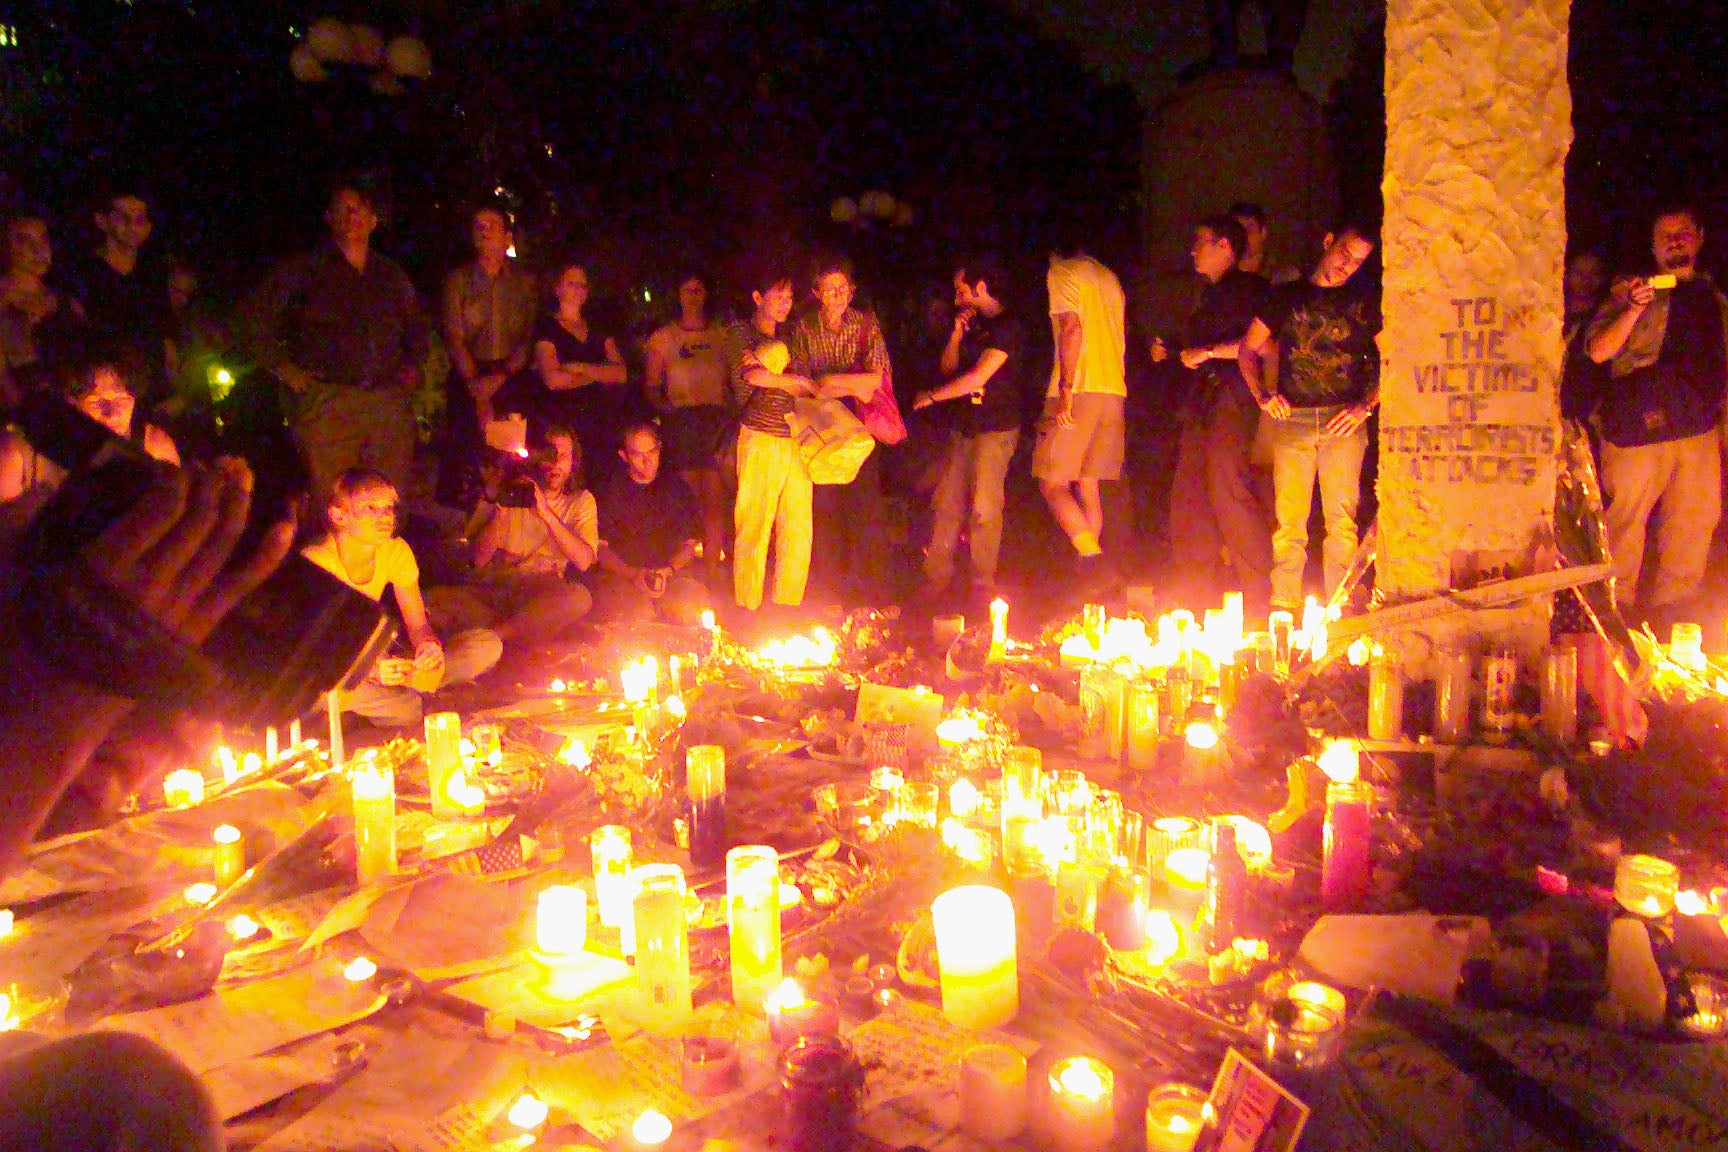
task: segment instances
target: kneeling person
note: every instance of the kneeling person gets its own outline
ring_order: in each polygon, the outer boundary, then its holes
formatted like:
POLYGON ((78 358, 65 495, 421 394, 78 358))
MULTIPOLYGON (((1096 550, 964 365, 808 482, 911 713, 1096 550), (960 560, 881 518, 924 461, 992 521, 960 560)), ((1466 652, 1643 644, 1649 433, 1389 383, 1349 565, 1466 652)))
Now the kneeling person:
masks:
POLYGON ((597 594, 602 612, 610 618, 645 619, 656 616, 673 623, 694 624, 708 603, 707 591, 699 582, 681 573, 700 557, 701 519, 693 492, 678 476, 660 471, 660 437, 652 424, 637 424, 625 433, 620 453, 627 470, 614 478, 598 497, 601 537, 599 560, 602 571, 597 594))
POLYGON ((304 555, 346 584, 378 602, 387 587, 392 588, 413 656, 383 655, 361 684, 343 696, 342 708, 387 727, 416 724, 422 716, 422 692, 474 679, 497 663, 503 647, 496 633, 481 629, 457 634, 447 651, 430 626, 420 589, 418 565, 409 544, 395 536, 397 490, 382 474, 366 469, 349 469, 336 478, 327 512, 330 534, 304 549, 304 555))

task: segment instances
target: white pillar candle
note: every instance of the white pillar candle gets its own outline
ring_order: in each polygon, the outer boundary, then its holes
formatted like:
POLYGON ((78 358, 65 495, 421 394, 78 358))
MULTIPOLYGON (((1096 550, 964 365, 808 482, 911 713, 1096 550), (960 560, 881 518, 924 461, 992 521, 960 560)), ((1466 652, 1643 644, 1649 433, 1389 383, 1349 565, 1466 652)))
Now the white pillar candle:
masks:
POLYGON ((424 722, 428 783, 433 815, 439 819, 450 819, 462 815, 461 809, 451 791, 452 779, 463 770, 460 749, 461 734, 460 717, 456 712, 440 712, 427 715, 424 722))
POLYGON ((573 885, 556 884, 543 889, 538 897, 536 923, 536 941, 539 951, 548 957, 561 958, 578 956, 584 950, 586 942, 587 916, 586 891, 573 885))
POLYGON ((1006 892, 985 886, 961 886, 939 895, 932 906, 944 1016, 958 1026, 976 1030, 999 1026, 1012 1020, 1019 1011, 1014 908, 1006 892))
POLYGON ((214 880, 219 887, 225 888, 235 882, 244 871, 244 841, 239 828, 229 824, 222 824, 213 831, 214 854, 213 861, 214 880))
POLYGON ((999 1144, 1019 1134, 1024 1126, 1027 1107, 1026 1090, 1027 1061, 1019 1051, 1005 1045, 985 1044, 967 1049, 960 1057, 959 1094, 960 1126, 967 1134, 987 1144, 999 1144))
POLYGON ((345 754, 342 729, 340 693, 333 689, 326 695, 329 735, 329 754, 332 767, 339 770, 343 767, 345 754))
POLYGON ((633 848, 630 828, 618 825, 606 825, 595 830, 590 836, 590 851, 599 922, 606 927, 622 929, 630 922, 632 893, 630 875, 633 863, 633 848))
POLYGON ((397 855, 394 774, 392 769, 370 758, 355 765, 350 775, 356 850, 356 879, 361 886, 367 885, 394 874, 397 855))
POLYGON ((734 1003, 753 1013, 782 981, 782 965, 778 852, 770 846, 750 845, 731 848, 726 855, 727 895, 731 984, 734 1003))
POLYGON ((264 759, 267 765, 276 763, 280 753, 278 728, 271 726, 266 728, 264 759))
POLYGON ((1092 1057, 1075 1056, 1060 1060, 1052 1065, 1049 1076, 1051 1145, 1063 1152, 1099 1152, 1110 1145, 1114 1135, 1114 1076, 1110 1068, 1092 1057))

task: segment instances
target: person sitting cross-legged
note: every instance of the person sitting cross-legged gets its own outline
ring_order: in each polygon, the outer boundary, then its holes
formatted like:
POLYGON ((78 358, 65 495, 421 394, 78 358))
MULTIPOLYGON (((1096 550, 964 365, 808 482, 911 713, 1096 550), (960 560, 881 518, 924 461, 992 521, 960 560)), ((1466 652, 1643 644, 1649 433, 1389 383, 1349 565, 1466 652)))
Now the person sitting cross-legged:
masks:
POLYGON ((305 556, 349 586, 379 602, 386 588, 392 589, 412 655, 384 654, 360 684, 343 696, 341 707, 385 727, 417 724, 423 715, 422 692, 472 680, 496 665, 503 646, 497 634, 481 628, 454 635, 447 650, 430 626, 420 588, 418 564, 410 546, 395 535, 398 495, 392 483, 379 472, 358 468, 342 472, 335 481, 327 510, 330 533, 302 551, 305 556))
POLYGON ((694 624, 709 604, 704 586, 683 572, 700 557, 701 515, 693 493, 679 477, 660 469, 661 440, 653 424, 642 423, 627 429, 620 452, 627 471, 614 477, 598 497, 602 540, 599 555, 601 574, 596 594, 603 614, 610 619, 663 619, 670 623, 694 624))

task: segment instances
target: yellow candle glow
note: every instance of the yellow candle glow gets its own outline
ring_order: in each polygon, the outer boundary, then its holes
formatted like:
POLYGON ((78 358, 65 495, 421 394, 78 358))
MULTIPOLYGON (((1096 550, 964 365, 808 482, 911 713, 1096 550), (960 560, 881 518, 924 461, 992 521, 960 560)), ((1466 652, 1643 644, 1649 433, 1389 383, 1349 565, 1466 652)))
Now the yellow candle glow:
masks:
MULTIPOLYGON (((424 721, 425 753, 433 814, 435 818, 447 820, 462 816, 463 808, 452 793, 452 785, 463 769, 460 751, 461 731, 460 716, 455 712, 446 711, 427 715, 424 721)), ((462 776, 462 782, 466 785, 466 777, 462 776)))
POLYGON ((1177 956, 1181 949, 1181 935, 1175 919, 1168 910, 1149 910, 1145 917, 1145 944, 1143 950, 1148 967, 1161 967, 1177 956))
POLYGON ((1673 911, 1678 891, 1678 869, 1671 863, 1653 856, 1643 855, 1621 856, 1617 866, 1614 888, 1615 900, 1628 911, 1647 918, 1661 918, 1673 911))
POLYGON ((731 848, 726 854, 727 896, 731 981, 734 1003, 749 1007, 762 1003, 782 978, 779 862, 778 851, 768 846, 748 845, 731 848))
POLYGON ((0 992, 0 1032, 9 1032, 17 1029, 22 1021, 18 1010, 19 1004, 15 989, 8 989, 0 992))
POLYGON ((9 909, 0 909, 0 939, 10 936, 14 930, 15 920, 13 911, 9 909))
POLYGON ((715 612, 711 609, 704 609, 701 614, 700 619, 701 627, 709 632, 713 632, 717 630, 717 618, 715 612))
POLYGON ((949 789, 949 804, 950 814, 956 819, 965 819, 977 814, 982 802, 982 794, 975 784, 964 778, 953 781, 949 789))
POLYGON ((1114 1135, 1114 1075, 1108 1066, 1091 1057, 1075 1056, 1056 1061, 1049 1074, 1049 1093, 1052 1144, 1066 1152, 1095 1152, 1108 1146, 1114 1135))
POLYGON ((968 827, 951 817, 942 822, 941 833, 944 845, 957 856, 968 863, 979 865, 988 864, 990 855, 989 838, 985 833, 968 827))
POLYGON ((507 1114, 507 1119, 510 1124, 526 1132, 537 1128, 546 1121, 550 1113, 550 1108, 548 1104, 531 1093, 524 1093, 512 1105, 507 1114))
POLYGON ((378 763, 375 757, 366 757, 356 763, 349 774, 356 846, 356 876, 359 884, 367 885, 394 874, 397 862, 396 822, 394 772, 389 766, 378 763))
POLYGON ((1004 1045, 991 1044, 975 1046, 965 1051, 960 1058, 959 1096, 961 1128, 974 1138, 989 1144, 999 1144, 1019 1134, 1023 1127, 1027 1110, 1026 1087, 1027 1063, 1025 1057, 1015 1049, 1004 1045))
POLYGON ((650 1109, 645 1111, 632 1123, 631 1136, 636 1144, 644 1148, 656 1148, 666 1143, 672 1135, 673 1125, 670 1118, 656 1110, 650 1109))
POLYGON ((217 747, 213 755, 213 760, 224 781, 225 786, 232 786, 238 779, 240 775, 240 764, 233 750, 224 744, 217 747))
POLYGON ((215 882, 220 887, 227 887, 240 877, 244 870, 244 842, 240 830, 233 825, 222 824, 213 831, 213 869, 215 882))
POLYGON ((991 641, 989 653, 989 660, 1001 660, 1006 653, 1008 604, 1003 598, 997 598, 991 601, 989 608, 991 623, 991 641))
POLYGON ((647 656, 625 666, 620 675, 621 688, 626 701, 634 706, 654 702, 657 693, 658 675, 658 663, 654 656, 647 656))
POLYGON ((606 927, 623 929, 632 916, 632 895, 629 876, 633 863, 633 848, 630 828, 618 825, 604 825, 590 835, 591 862, 600 923, 606 927))
POLYGON ((975 1030, 999 1026, 1012 1020, 1019 1011, 1014 909, 1009 896, 1001 890, 983 886, 961 886, 939 895, 931 906, 936 940, 943 1013, 955 1025, 975 1030))
POLYGON ((205 882, 201 882, 188 886, 184 891, 183 895, 188 904, 203 905, 212 902, 218 894, 219 890, 215 884, 205 882))
POLYGON ((1169 853, 1164 863, 1166 882, 1173 886, 1188 889, 1204 889, 1211 854, 1206 849, 1194 847, 1178 849, 1169 853))
POLYGON ((1693 916, 1706 915, 1710 910, 1710 906, 1704 897, 1695 890, 1685 890, 1678 893, 1675 900, 1675 910, 1682 915, 1693 916))
POLYGON ((1354 741, 1346 740, 1334 740, 1328 742, 1318 758, 1318 765, 1329 779, 1338 783, 1350 783, 1358 779, 1360 772, 1360 752, 1354 741))
POLYGON ((186 808, 203 802, 205 795, 205 782, 201 773, 190 769, 178 769, 167 774, 163 781, 164 799, 167 806, 171 808, 186 808))
POLYGON ((372 979, 377 973, 378 969, 376 963, 366 956, 360 956, 351 961, 343 970, 344 978, 351 983, 361 983, 372 979))
POLYGON ((965 744, 983 739, 985 732, 977 717, 970 714, 958 714, 942 720, 938 725, 936 730, 939 743, 944 750, 952 750, 965 744))
POLYGON ((261 926, 254 918, 249 915, 242 913, 230 919, 227 923, 227 927, 230 934, 235 940, 240 941, 248 940, 256 936, 261 930, 261 926))
POLYGON ((471 817, 483 816, 485 808, 485 793, 483 789, 469 781, 465 771, 459 767, 451 775, 447 782, 446 791, 454 816, 471 817))
POLYGON ((1202 1125, 1207 1101, 1207 1094, 1189 1085, 1171 1084, 1156 1088, 1149 1094, 1146 1115, 1146 1145, 1148 1152, 1192 1152, 1202 1125))
POLYGON ((551 957, 573 957, 583 952, 586 942, 587 912, 587 896, 585 890, 572 885, 552 885, 541 891, 538 899, 536 923, 536 941, 540 952, 551 957))

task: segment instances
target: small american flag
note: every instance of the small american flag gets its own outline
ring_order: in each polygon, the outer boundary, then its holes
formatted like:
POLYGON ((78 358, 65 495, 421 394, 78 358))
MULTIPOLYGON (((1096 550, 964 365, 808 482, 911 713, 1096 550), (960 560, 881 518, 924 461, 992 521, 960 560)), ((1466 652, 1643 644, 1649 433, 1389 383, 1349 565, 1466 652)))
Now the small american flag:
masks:
POLYGON ((447 871, 461 875, 486 875, 491 876, 523 871, 531 851, 525 843, 528 838, 516 833, 507 833, 496 840, 482 847, 457 854, 449 859, 444 866, 447 871))

